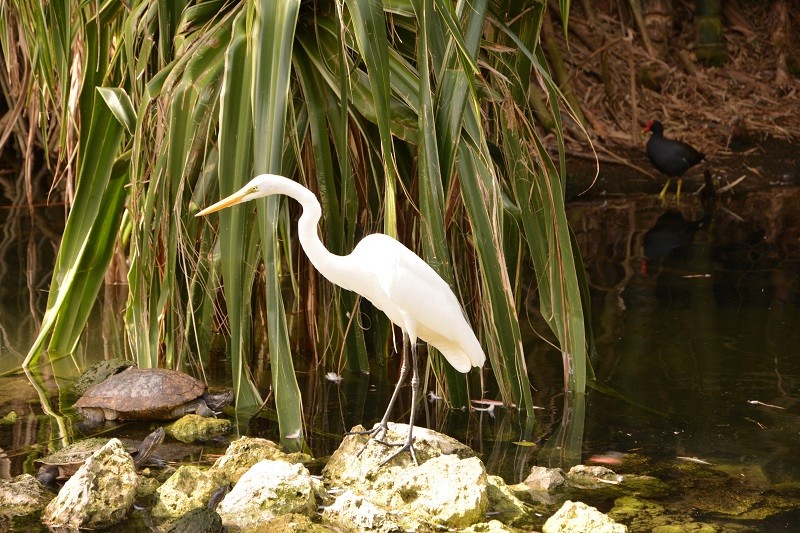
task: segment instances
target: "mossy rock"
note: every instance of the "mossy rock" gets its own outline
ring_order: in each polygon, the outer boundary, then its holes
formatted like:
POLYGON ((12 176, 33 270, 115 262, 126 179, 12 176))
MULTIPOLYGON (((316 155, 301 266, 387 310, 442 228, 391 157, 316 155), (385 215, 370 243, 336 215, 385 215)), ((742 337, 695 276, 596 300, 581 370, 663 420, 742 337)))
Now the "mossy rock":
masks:
POLYGON ((196 414, 188 414, 166 427, 167 434, 184 443, 205 442, 215 438, 227 435, 231 432, 232 424, 230 420, 204 417, 196 414))
POLYGON ((74 383, 72 388, 76 395, 81 396, 93 386, 100 383, 109 377, 122 371, 129 367, 134 366, 133 362, 120 359, 111 359, 98 362, 90 366, 74 383))

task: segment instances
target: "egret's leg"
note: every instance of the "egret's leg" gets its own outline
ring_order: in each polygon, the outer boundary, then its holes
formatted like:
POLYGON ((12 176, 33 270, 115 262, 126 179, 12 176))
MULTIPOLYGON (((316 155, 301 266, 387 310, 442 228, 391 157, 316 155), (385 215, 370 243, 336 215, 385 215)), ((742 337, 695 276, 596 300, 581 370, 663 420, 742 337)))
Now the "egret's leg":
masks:
MULTIPOLYGON (((360 431, 347 432, 345 435, 358 434, 367 434, 371 436, 375 436, 378 440, 385 437, 388 430, 388 422, 390 414, 399 395, 399 392, 408 375, 408 349, 409 339, 404 331, 400 372, 398 380, 390 400, 386 411, 383 417, 377 426, 371 429, 360 431), (380 438, 377 434, 381 434, 380 438)), ((357 457, 361 454, 366 447, 366 445, 358 452, 357 457)))
POLYGON ((389 462, 403 452, 408 450, 415 464, 419 465, 413 446, 413 432, 415 415, 419 393, 420 380, 418 371, 417 350, 415 342, 411 347, 413 371, 411 383, 412 387, 411 410, 409 421, 407 437, 404 443, 390 444, 401 447, 394 453, 380 464, 383 465, 389 462))

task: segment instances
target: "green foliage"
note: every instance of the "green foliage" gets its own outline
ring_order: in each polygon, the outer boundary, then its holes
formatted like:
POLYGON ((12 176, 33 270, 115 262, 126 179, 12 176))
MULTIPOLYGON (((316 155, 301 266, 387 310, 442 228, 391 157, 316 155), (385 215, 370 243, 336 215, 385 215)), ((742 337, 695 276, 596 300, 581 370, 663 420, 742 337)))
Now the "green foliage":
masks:
MULTIPOLYGON (((294 212, 275 199, 220 212, 218 226, 192 216, 200 207, 232 192, 258 172, 272 172, 294 177, 316 192, 323 205, 322 237, 334 253, 349 253, 363 235, 377 231, 389 232, 423 256, 456 290, 486 350, 500 397, 524 409, 532 409, 529 376, 520 334, 520 295, 535 274, 542 313, 553 331, 565 360, 565 379, 573 392, 584 392, 586 339, 581 292, 581 268, 565 218, 563 140, 557 128, 559 161, 552 161, 528 101, 530 92, 546 92, 554 124, 560 129, 563 97, 551 79, 539 47, 539 30, 546 11, 542 3, 428 0, 288 2, 219 0, 171 2, 140 0, 125 4, 109 0, 97 2, 2 3, 0 16, 25 36, 38 94, 59 106, 62 132, 70 120, 81 120, 77 190, 58 260, 42 331, 26 362, 33 362, 46 343, 51 354, 73 351, 115 246, 123 246, 129 260, 127 330, 130 346, 141 366, 174 365, 206 357, 215 334, 230 335, 229 354, 239 408, 255 408, 262 400, 249 375, 254 355, 262 350, 261 316, 265 321, 274 397, 285 445, 300 446, 303 434, 301 402, 293 365, 385 371, 393 336, 389 321, 369 305, 313 274, 292 236, 294 212), (70 50, 81 48, 85 56, 80 69, 71 69, 70 50), (75 89, 80 116, 73 116, 65 102, 75 89), (297 346, 312 346, 312 357, 301 357, 297 346), (224 313, 217 310, 223 285, 224 313), (51 28, 52 41, 39 31, 51 28)), ((465 406, 478 376, 463 377, 432 353, 430 359, 436 382, 454 405, 465 406)), ((566 23, 569 1, 560 1, 566 23)), ((0 38, 5 54, 11 43, 0 38)))

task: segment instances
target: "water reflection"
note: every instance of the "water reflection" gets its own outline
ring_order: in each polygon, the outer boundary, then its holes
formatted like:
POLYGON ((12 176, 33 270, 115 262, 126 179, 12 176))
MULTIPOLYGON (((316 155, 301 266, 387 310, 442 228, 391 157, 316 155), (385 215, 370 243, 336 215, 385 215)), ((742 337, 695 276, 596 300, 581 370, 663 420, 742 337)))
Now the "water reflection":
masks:
POLYGON ((800 383, 800 316, 797 310, 800 215, 796 207, 800 198, 797 188, 780 188, 739 196, 710 214, 689 201, 680 211, 665 211, 658 202, 645 199, 610 201, 603 205, 575 205, 570 215, 593 286, 594 325, 599 354, 594 365, 599 378, 632 401, 665 413, 663 419, 630 404, 597 393, 590 396, 584 451, 639 450, 660 457, 697 456, 712 462, 757 467, 769 481, 800 481, 800 460, 795 452, 799 443, 796 397, 800 383))
POLYGON ((63 224, 63 208, 35 209, 32 214, 28 210, 7 208, 0 209, 0 293, 0 373, 19 367, 25 355, 33 334, 38 329, 46 301, 50 278, 63 224))

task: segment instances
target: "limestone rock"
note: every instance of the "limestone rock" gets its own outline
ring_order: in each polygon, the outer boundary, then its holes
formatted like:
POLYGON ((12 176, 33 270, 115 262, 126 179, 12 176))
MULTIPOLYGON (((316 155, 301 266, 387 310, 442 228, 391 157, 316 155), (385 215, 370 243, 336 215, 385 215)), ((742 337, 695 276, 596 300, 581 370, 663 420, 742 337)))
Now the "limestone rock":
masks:
MULTIPOLYGON (((357 496, 388 513, 404 530, 417 530, 420 523, 432 527, 461 528, 482 521, 489 504, 489 482, 483 465, 472 450, 454 439, 425 428, 414 428, 414 445, 420 465, 415 465, 409 454, 404 453, 386 464, 382 464, 395 450, 361 435, 347 436, 323 471, 328 487, 349 489, 357 496)), ((385 440, 389 442, 399 442, 406 437, 407 425, 390 424, 385 440)))
POLYGON ((230 443, 225 454, 216 461, 212 468, 223 471, 231 482, 236 483, 245 472, 257 463, 265 459, 278 460, 286 460, 290 462, 297 462, 287 458, 286 454, 279 449, 278 445, 267 439, 248 437, 242 437, 230 443))
POLYGON ((529 476, 522 482, 532 490, 538 491, 551 492, 561 487, 567 482, 563 471, 559 468, 549 468, 537 466, 532 466, 529 476))
POLYGON ((581 532, 604 533, 627 533, 627 527, 614 521, 596 509, 581 502, 574 502, 567 500, 557 512, 546 521, 542 529, 542 533, 568 533, 581 532))
POLYGON ((230 420, 210 417, 205 417, 195 414, 187 414, 165 428, 167 434, 184 443, 205 442, 214 438, 227 435, 231 432, 232 424, 230 420))
MULTIPOLYGON (((365 435, 347 435, 339 447, 331 457, 323 470, 323 475, 331 484, 342 488, 353 487, 357 490, 367 482, 373 481, 379 477, 385 477, 387 473, 395 469, 403 470, 414 465, 409 453, 403 453, 385 465, 380 464, 395 452, 395 448, 379 443, 365 435)), ((445 454, 452 454, 461 458, 474 457, 475 453, 467 446, 448 436, 425 428, 414 427, 414 447, 420 464, 431 458, 445 454)), ((389 423, 389 431, 384 440, 388 442, 401 442, 406 436, 408 428, 406 424, 389 423)), ((364 430, 362 426, 355 426, 352 431, 364 430)))
POLYGON ((340 529, 333 529, 325 525, 314 522, 309 516, 294 513, 288 513, 274 518, 258 526, 252 533, 341 533, 340 529))
POLYGON ((163 485, 156 490, 159 499, 152 511, 153 516, 159 518, 176 518, 182 516, 192 510, 206 505, 211 494, 223 485, 228 483, 227 478, 223 472, 212 469, 204 469, 191 465, 183 465, 177 469, 163 485))
POLYGON ((220 504, 217 510, 226 526, 235 526, 245 532, 256 530, 259 525, 277 516, 289 513, 310 514, 315 513, 316 509, 314 484, 308 470, 301 464, 294 464, 284 461, 262 460, 247 471, 220 504))
POLYGON ((621 483, 624 479, 624 477, 603 466, 596 466, 576 465, 570 469, 567 474, 567 478, 570 483, 576 487, 593 489, 594 488, 607 488, 609 484, 614 485, 621 483))
POLYGON ((477 524, 461 530, 461 533, 511 533, 515 530, 510 529, 498 520, 492 520, 490 521, 477 524))
POLYGON ((390 507, 402 510, 406 510, 426 521, 452 528, 466 527, 484 519, 488 506, 488 481, 484 466, 478 458, 460 459, 453 455, 443 455, 429 460, 422 466, 409 469, 399 475, 391 491, 385 496, 390 499, 390 507))
POLYGON ((506 523, 511 523, 518 517, 526 513, 525 505, 520 499, 516 497, 511 489, 507 486, 505 482, 500 476, 487 475, 487 495, 489 499, 489 510, 493 516, 501 519, 506 523))
POLYGON ((16 517, 31 514, 42 510, 53 498, 53 493, 45 489, 29 474, 23 474, 10 480, 0 480, 0 516, 7 517, 16 517))
POLYGON ((323 517, 345 531, 366 531, 380 533, 392 533, 408 530, 408 523, 404 529, 394 520, 393 514, 382 507, 373 503, 365 497, 357 495, 352 490, 347 490, 337 498, 334 503, 323 511, 323 517))
POLYGON ((120 521, 126 515, 134 500, 137 484, 137 476, 132 458, 118 439, 114 438, 92 455, 64 485, 55 499, 48 504, 43 513, 42 520, 46 525, 73 528, 97 528, 111 525, 120 521))
POLYGON ((158 488, 161 484, 156 478, 140 474, 138 478, 136 494, 136 499, 143 499, 155 495, 158 488))

